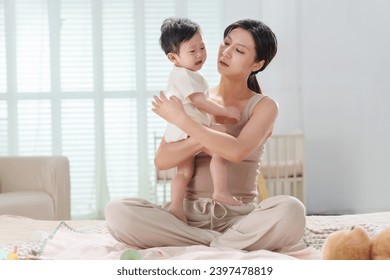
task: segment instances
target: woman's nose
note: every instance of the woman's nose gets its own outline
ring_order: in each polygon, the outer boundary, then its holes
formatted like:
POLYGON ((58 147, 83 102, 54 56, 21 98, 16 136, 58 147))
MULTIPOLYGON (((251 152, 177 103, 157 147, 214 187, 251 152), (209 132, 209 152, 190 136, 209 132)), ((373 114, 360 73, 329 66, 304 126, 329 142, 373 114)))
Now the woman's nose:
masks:
POLYGON ((228 57, 230 57, 231 53, 231 48, 230 46, 226 46, 222 51, 222 55, 228 57))

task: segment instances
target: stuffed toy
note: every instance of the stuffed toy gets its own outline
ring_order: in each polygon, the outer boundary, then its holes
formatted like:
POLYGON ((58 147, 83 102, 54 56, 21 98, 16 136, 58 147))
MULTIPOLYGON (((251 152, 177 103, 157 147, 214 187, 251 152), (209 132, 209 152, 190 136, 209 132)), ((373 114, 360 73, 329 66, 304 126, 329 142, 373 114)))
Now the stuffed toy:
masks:
POLYGON ((379 234, 371 239, 371 258, 369 259, 378 260, 390 260, 390 228, 389 228, 382 230, 379 234))
POLYGON ((327 260, 371 260, 369 259, 378 260, 390 260, 390 228, 383 230, 375 237, 370 237, 362 227, 353 227, 348 230, 340 230, 329 235, 327 239, 326 239, 322 248, 322 259, 327 260))

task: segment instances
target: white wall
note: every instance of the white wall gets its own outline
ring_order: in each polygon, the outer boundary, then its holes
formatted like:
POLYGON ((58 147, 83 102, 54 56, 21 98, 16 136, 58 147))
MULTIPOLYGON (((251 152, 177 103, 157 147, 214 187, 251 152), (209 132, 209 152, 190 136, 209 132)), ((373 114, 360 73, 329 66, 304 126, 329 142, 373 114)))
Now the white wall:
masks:
POLYGON ((261 88, 265 94, 273 97, 278 103, 280 107, 280 114, 273 133, 284 133, 296 130, 302 130, 302 112, 301 103, 298 93, 299 80, 297 76, 300 74, 296 71, 297 65, 297 56, 298 47, 296 39, 297 28, 296 27, 296 6, 295 1, 283 0, 241 0, 239 1, 233 0, 224 1, 225 7, 225 26, 236 20, 244 18, 252 18, 261 20, 265 23, 273 30, 277 37, 278 41, 278 52, 271 64, 262 72, 258 76, 261 88))
POLYGON ((386 179, 389 172, 390 144, 390 31, 389 2, 385 0, 363 1, 302 1, 301 11, 302 57, 302 85, 304 124, 306 139, 306 155, 308 202, 308 209, 313 212, 366 212, 390 210, 390 182, 386 179))
POLYGON ((390 9, 390 1, 382 0, 367 1, 363 0, 284 0, 262 1, 249 0, 245 1, 226 1, 226 24, 238 18, 254 17, 263 21, 271 27, 278 37, 279 47, 277 56, 270 66, 259 76, 264 92, 276 99, 280 106, 280 115, 274 131, 282 133, 301 128, 305 134, 305 152, 307 199, 307 209, 309 214, 320 213, 359 213, 390 210, 390 183, 387 179, 390 167, 390 85, 390 18, 387 13, 390 9))

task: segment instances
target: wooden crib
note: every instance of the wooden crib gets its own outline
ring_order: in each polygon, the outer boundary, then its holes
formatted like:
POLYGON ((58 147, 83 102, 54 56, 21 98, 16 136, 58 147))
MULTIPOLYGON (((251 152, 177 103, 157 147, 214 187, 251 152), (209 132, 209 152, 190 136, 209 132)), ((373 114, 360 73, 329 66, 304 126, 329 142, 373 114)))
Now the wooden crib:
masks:
POLYGON ((260 171, 258 183, 259 199, 263 199, 269 196, 280 195, 284 194, 291 195, 296 197, 305 203, 304 165, 304 137, 303 133, 294 133, 290 134, 280 134, 271 136, 266 145, 262 165, 260 171))

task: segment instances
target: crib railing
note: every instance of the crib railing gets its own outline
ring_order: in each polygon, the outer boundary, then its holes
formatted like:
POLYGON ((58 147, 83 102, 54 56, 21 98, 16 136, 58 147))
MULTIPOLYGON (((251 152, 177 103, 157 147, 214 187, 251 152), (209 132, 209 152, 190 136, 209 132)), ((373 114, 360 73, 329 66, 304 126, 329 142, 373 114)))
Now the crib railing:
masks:
POLYGON ((154 202, 157 204, 162 204, 170 200, 170 186, 173 179, 176 174, 176 168, 171 168, 173 169, 164 170, 160 170, 156 169, 156 176, 155 174, 156 179, 154 187, 153 194, 154 202))
POLYGON ((264 199, 266 196, 283 195, 281 194, 291 195, 296 197, 305 203, 304 169, 304 135, 300 133, 276 135, 271 136, 266 145, 258 183, 259 189, 260 199, 264 199))
MULTIPOLYGON (((176 174, 176 168, 172 168, 167 170, 160 170, 155 167, 154 174, 154 182, 152 183, 151 194, 152 200, 157 204, 162 204, 170 200, 170 186, 173 179, 176 174)), ((161 135, 154 133, 154 151, 156 151, 161 141, 162 137, 161 135)))
MULTIPOLYGON (((301 133, 295 133, 293 134, 279 134, 271 136, 265 146, 265 152, 263 157, 262 166, 259 171, 258 189, 259 195, 259 201, 267 197, 277 195, 291 195, 296 197, 305 203, 304 167, 304 135, 301 133)), ((155 181, 152 187, 152 196, 155 202, 159 204, 163 203, 170 199, 170 184, 176 173, 176 168, 166 170, 155 170, 155 181)), ((161 139, 161 136, 155 136, 155 147, 157 147, 161 139)))

